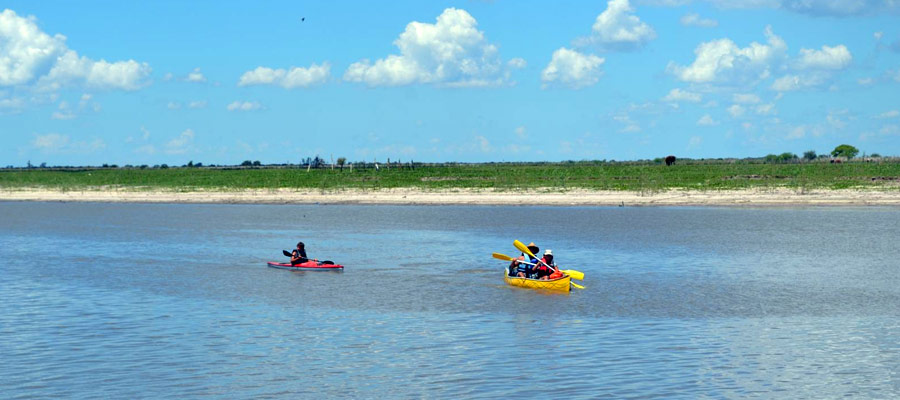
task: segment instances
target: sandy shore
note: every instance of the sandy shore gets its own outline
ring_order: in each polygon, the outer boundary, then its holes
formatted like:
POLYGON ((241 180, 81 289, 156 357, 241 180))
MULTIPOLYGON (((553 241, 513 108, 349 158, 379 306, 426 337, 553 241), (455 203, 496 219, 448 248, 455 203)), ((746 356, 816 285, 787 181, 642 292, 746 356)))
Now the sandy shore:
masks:
POLYGON ((470 190, 461 189, 434 191, 410 189, 314 191, 290 189, 177 191, 173 190, 107 189, 101 188, 69 191, 33 188, 0 189, 0 201, 100 202, 184 203, 283 204, 397 204, 418 205, 542 205, 619 206, 852 206, 879 205, 900 206, 900 190, 817 190, 801 193, 795 190, 779 189, 728 191, 693 191, 675 190, 652 193, 613 191, 570 190, 563 192, 544 190, 518 191, 470 190))

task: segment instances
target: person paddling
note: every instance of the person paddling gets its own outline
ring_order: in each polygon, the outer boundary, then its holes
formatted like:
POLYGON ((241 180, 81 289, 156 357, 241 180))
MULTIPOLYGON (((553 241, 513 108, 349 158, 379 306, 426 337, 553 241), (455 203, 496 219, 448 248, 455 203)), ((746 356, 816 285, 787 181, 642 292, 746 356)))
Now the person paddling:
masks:
POLYGON ((297 247, 292 251, 291 256, 291 265, 301 264, 309 261, 305 249, 305 245, 302 241, 297 243, 297 247))
MULTIPOLYGON (((526 278, 533 278, 533 266, 523 262, 519 262, 525 260, 526 255, 523 253, 515 260, 513 260, 509 267, 510 271, 510 276, 514 276, 526 278)), ((539 248, 533 241, 527 245, 528 250, 533 254, 537 254, 539 252, 539 248)), ((529 261, 532 264, 537 264, 538 260, 528 255, 529 261)))
POLYGON ((534 268, 536 279, 545 280, 549 280, 551 275, 557 270, 556 266, 553 261, 553 257, 552 250, 547 249, 544 254, 538 265, 535 265, 534 268))

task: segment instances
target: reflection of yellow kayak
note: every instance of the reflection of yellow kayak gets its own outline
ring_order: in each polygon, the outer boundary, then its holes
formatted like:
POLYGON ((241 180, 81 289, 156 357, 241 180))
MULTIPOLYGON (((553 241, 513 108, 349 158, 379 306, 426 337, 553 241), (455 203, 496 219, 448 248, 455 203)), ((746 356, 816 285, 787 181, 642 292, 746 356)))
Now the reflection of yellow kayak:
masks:
POLYGON ((512 286, 527 288, 570 292, 570 283, 571 277, 568 275, 564 275, 559 278, 551 280, 541 280, 517 277, 511 277, 504 273, 504 279, 506 283, 512 286))

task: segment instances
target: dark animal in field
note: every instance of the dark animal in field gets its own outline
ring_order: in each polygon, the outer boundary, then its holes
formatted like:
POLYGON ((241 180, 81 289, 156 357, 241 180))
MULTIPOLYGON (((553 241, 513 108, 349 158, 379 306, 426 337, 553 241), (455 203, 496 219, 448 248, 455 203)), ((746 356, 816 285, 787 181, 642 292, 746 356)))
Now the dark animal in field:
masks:
POLYGON ((676 160, 676 158, 674 155, 670 155, 666 157, 664 159, 667 166, 670 166, 674 164, 676 160))
POLYGON ((840 164, 843 162, 839 159, 832 159, 830 162, 830 163, 835 164, 840 164))

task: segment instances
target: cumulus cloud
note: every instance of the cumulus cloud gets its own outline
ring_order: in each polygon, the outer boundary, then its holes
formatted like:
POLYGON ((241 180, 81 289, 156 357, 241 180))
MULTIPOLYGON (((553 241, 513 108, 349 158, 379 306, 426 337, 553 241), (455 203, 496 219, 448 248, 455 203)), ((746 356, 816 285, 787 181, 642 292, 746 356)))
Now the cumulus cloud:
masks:
POLYGON ((743 106, 736 104, 733 105, 727 108, 727 110, 732 117, 736 118, 741 116, 745 113, 745 109, 743 106))
POLYGON ((203 83, 207 81, 207 78, 201 73, 200 68, 196 68, 186 77, 186 81, 191 82, 203 83))
POLYGON ((235 101, 226 106, 228 111, 252 111, 261 109, 262 105, 258 102, 254 101, 253 102, 247 101, 235 101))
MULTIPOLYGON (((705 2, 724 9, 743 9, 766 8, 781 9, 787 11, 815 16, 848 17, 862 15, 874 15, 884 13, 897 13, 900 9, 900 2, 893 0, 697 0, 697 2, 705 2)), ((641 0, 641 4, 649 4, 663 6, 681 6, 691 3, 691 0, 641 0)))
POLYGON ((51 116, 52 119, 61 120, 67 120, 74 119, 76 116, 66 101, 61 101, 58 106, 57 110, 51 116))
POLYGON ((777 114, 777 110, 774 103, 769 103, 767 104, 763 104, 756 106, 754 110, 755 110, 756 114, 761 115, 768 115, 777 114))
POLYGON ((147 85, 146 79, 151 71, 150 65, 132 60, 113 62, 102 60, 96 61, 78 54, 66 46, 66 37, 58 34, 51 36, 38 29, 35 17, 21 17, 11 10, 7 9, 0 13, 0 86, 31 86, 36 88, 54 90, 68 86, 82 86, 101 89, 135 90, 147 85))
POLYGON ((848 66, 852 60, 852 56, 846 46, 842 45, 831 47, 822 45, 821 50, 807 49, 801 49, 799 58, 796 62, 795 68, 800 69, 820 69, 837 70, 842 69, 848 66))
POLYGON ((600 67, 606 60, 594 55, 582 54, 577 51, 564 48, 560 48, 553 53, 551 61, 548 65, 542 72, 541 79, 545 88, 549 86, 560 85, 575 89, 592 85, 598 82, 599 78, 602 74, 600 67))
POLYGON ((165 154, 183 154, 189 151, 193 144, 195 135, 192 129, 186 129, 177 137, 171 140, 165 145, 165 154))
POLYGON ((593 45, 610 50, 633 50, 641 47, 657 37, 656 33, 652 27, 639 19, 634 13, 634 9, 627 0, 610 0, 607 4, 607 9, 597 16, 590 36, 576 40, 576 44, 580 46, 593 45))
POLYGON ((239 79, 238 86, 263 85, 274 85, 289 89, 310 87, 327 82, 330 75, 330 65, 327 61, 319 65, 314 63, 305 68, 297 67, 292 67, 289 69, 274 69, 260 66, 253 70, 245 72, 239 79))
POLYGON ((798 58, 791 63, 793 72, 776 79, 772 85, 772 89, 780 92, 793 91, 814 88, 824 88, 834 81, 835 76, 838 71, 845 69, 849 66, 853 57, 845 45, 839 45, 834 47, 822 46, 821 50, 807 49, 801 49, 798 58))
POLYGON ((208 105, 207 101, 203 100, 198 100, 200 101, 191 101, 188 105, 189 108, 194 109, 204 108, 208 105))
POLYGON ((715 121, 709 114, 706 114, 699 119, 696 124, 699 126, 714 126, 719 125, 719 122, 715 121))
POLYGON ((99 152, 106 149, 106 144, 102 139, 96 138, 89 141, 73 140, 67 135, 55 133, 40 135, 36 135, 31 143, 33 148, 45 154, 70 154, 74 153, 81 154, 87 154, 99 152))
MULTIPOLYGON (((343 77, 344 81, 363 83, 372 86, 396 86, 420 83, 450 86, 486 86, 502 84, 508 80, 495 45, 488 43, 483 32, 477 29, 477 21, 465 10, 453 8, 446 8, 433 24, 414 21, 409 23, 403 33, 393 42, 400 52, 372 62, 367 59, 354 63, 347 69, 343 77)), ((511 61, 512 68, 525 63, 517 61, 511 61)))
POLYGON ((752 42, 749 46, 742 48, 736 45, 732 40, 725 38, 702 43, 694 51, 696 58, 690 66, 681 66, 671 61, 666 69, 680 80, 687 82, 706 84, 731 85, 745 85, 754 84, 769 77, 774 64, 784 58, 787 47, 784 41, 772 32, 771 27, 767 27, 765 33, 767 44, 752 42))
POLYGON ((718 21, 713 19, 709 19, 701 18, 697 13, 692 13, 684 15, 680 19, 680 23, 685 26, 690 26, 703 27, 710 28, 718 26, 718 21))
POLYGON ((675 102, 692 102, 697 103, 702 101, 702 95, 698 93, 683 90, 676 88, 670 91, 663 99, 664 101, 675 102))
POLYGON ((870 15, 882 12, 897 12, 900 8, 900 2, 893 0, 780 0, 780 7, 785 10, 817 16, 845 16, 870 15))
POLYGON ((879 115, 879 118, 896 118, 900 115, 900 111, 896 110, 890 110, 879 115))
POLYGON ((733 94, 732 99, 734 103, 747 104, 755 104, 760 102, 761 100, 758 95, 752 94, 733 94))
POLYGON ((508 61, 507 65, 512 68, 518 69, 525 68, 527 65, 527 61, 522 58, 513 58, 508 61))

